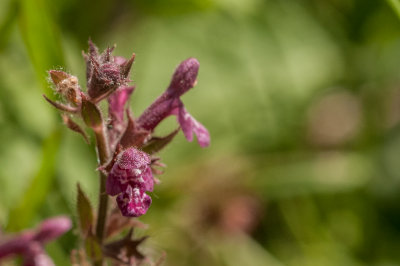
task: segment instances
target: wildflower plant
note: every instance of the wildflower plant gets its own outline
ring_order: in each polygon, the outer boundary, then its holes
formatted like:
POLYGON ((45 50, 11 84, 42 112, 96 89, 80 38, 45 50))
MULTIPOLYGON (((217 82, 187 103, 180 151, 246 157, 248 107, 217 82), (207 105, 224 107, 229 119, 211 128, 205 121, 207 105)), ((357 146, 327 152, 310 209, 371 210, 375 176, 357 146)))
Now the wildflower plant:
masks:
MULTIPOLYGON (((172 141, 181 128, 187 141, 192 141, 195 134, 200 147, 207 147, 211 141, 207 129, 190 115, 179 97, 196 85, 199 63, 195 58, 189 58, 178 65, 167 88, 139 117, 134 117, 128 103, 135 87, 130 84, 129 74, 135 58, 135 53, 128 59, 112 55, 113 48, 108 48, 101 54, 97 47, 89 40, 89 51, 83 54, 86 64, 86 93, 76 77, 60 70, 49 70, 49 76, 60 101, 54 101, 44 95, 45 99, 61 112, 62 119, 68 128, 82 135, 86 142, 90 140, 83 125, 93 131, 95 137, 100 183, 98 210, 96 216, 88 198, 78 184, 77 209, 81 236, 84 245, 73 253, 73 261, 78 264, 86 264, 90 262, 96 265, 104 265, 106 258, 111 258, 115 265, 137 265, 146 257, 136 249, 145 238, 132 239, 132 228, 141 224, 132 218, 144 215, 151 205, 152 200, 149 194, 159 182, 155 176, 161 174, 163 165, 156 154, 172 141), (158 124, 169 115, 176 116, 179 127, 166 136, 155 136, 154 131, 158 124), (99 104, 105 100, 108 105, 107 115, 100 110, 99 104), (128 234, 119 239, 114 237, 129 228, 128 234), (115 204, 109 204, 109 197, 115 197, 115 204), (75 122, 81 118, 83 123, 75 122), (75 256, 77 251, 81 255, 75 256)), ((22 254, 28 260, 31 256, 31 240, 27 240, 26 246, 17 248, 8 254, 22 254)), ((23 233, 19 238, 37 239, 41 231, 35 235, 23 233)), ((37 254, 44 254, 41 249, 43 240, 34 241, 38 243, 37 254)), ((55 233, 49 233, 47 239, 53 239, 60 230, 55 233)), ((52 265, 50 264, 28 264, 32 265, 52 265)))
POLYGON ((44 220, 36 230, 27 230, 17 235, 12 236, 3 241, 0 245, 0 259, 13 255, 20 255, 23 259, 23 265, 28 266, 50 266, 54 264, 49 256, 44 252, 44 245, 48 242, 54 240, 71 228, 71 220, 67 217, 63 216, 59 216, 44 220))

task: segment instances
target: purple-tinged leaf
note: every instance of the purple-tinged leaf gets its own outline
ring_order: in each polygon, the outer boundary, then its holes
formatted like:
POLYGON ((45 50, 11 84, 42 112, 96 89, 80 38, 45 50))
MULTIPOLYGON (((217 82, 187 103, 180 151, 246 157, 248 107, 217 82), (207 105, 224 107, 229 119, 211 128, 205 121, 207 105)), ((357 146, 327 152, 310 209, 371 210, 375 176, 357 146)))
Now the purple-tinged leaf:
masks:
POLYGON ((88 138, 88 137, 83 129, 76 123, 67 115, 66 114, 62 114, 62 118, 64 123, 67 127, 73 131, 78 133, 82 135, 87 144, 91 143, 90 142, 88 138))
POLYGON ((96 132, 103 130, 103 122, 101 113, 99 109, 95 104, 90 101, 86 99, 82 99, 82 103, 81 110, 82 117, 86 125, 93 129, 96 132))
POLYGON ((146 257, 142 253, 138 251, 138 246, 148 238, 144 237, 138 239, 132 240, 133 229, 131 229, 127 235, 123 239, 119 240, 109 243, 104 246, 104 254, 109 257, 119 261, 121 261, 129 265, 132 265, 132 262, 138 260, 142 260, 146 257))
POLYGON ((83 191, 78 182, 77 187, 77 211, 81 234, 85 237, 91 234, 91 231, 93 227, 94 221, 93 211, 92 206, 89 200, 89 199, 83 191))
POLYGON ((117 146, 115 149, 111 159, 109 159, 109 161, 102 165, 97 168, 96 170, 102 171, 105 175, 108 175, 109 172, 112 168, 114 164, 117 161, 118 157, 118 153, 119 155, 122 151, 122 147, 121 145, 117 145, 117 146))
POLYGON ((163 149, 166 145, 170 143, 175 136, 176 136, 179 131, 179 128, 178 128, 166 136, 162 137, 153 137, 143 146, 142 150, 151 155, 156 153, 163 149))
POLYGON ((61 111, 67 112, 70 113, 77 113, 79 109, 78 108, 65 105, 51 100, 45 95, 43 93, 43 96, 47 102, 48 102, 56 108, 61 111))
POLYGON ((107 238, 112 237, 122 232, 123 230, 131 228, 139 228, 146 229, 147 225, 142 223, 138 220, 127 217, 122 216, 118 208, 114 208, 114 209, 110 214, 109 218, 108 219, 106 230, 106 236, 107 238))
POLYGON ((125 149, 126 148, 134 147, 139 148, 141 148, 146 141, 147 139, 150 135, 150 131, 145 130, 143 129, 137 128, 135 124, 135 120, 132 117, 129 111, 127 111, 128 121, 128 125, 120 141, 121 146, 125 149))
POLYGON ((88 256, 94 261, 100 261, 103 256, 102 248, 101 247, 98 240, 97 240, 95 236, 90 233, 85 240, 85 251, 88 256))
POLYGON ((126 79, 128 76, 130 71, 135 58, 135 54, 134 52, 129 60, 125 60, 125 62, 121 64, 120 63, 121 71, 121 75, 123 75, 126 79))

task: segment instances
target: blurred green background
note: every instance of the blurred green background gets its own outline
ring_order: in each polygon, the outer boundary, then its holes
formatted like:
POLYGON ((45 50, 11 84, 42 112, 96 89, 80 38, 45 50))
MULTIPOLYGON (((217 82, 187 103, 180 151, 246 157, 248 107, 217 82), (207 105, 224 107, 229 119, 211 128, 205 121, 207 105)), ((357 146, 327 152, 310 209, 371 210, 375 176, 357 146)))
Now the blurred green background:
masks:
MULTIPOLYGON (((94 203, 98 189, 94 146, 85 144, 80 136, 64 128, 57 112, 44 101, 41 94, 53 95, 45 72, 50 69, 63 69, 78 76, 81 86, 85 85, 85 66, 80 52, 86 49, 89 36, 102 49, 117 43, 115 54, 128 57, 135 51, 136 59, 131 76, 137 87, 130 104, 137 116, 166 88, 175 67, 187 57, 197 57, 201 64, 197 86, 183 97, 187 110, 210 130, 212 143, 208 149, 200 149, 196 142, 188 143, 181 133, 160 155, 168 166, 153 194, 153 206, 140 220, 149 225, 148 229, 136 231, 136 235, 151 235, 141 250, 155 260, 164 250, 167 254, 166 265, 266 265, 277 266, 316 265, 400 265, 400 21, 395 12, 396 0, 297 0, 116 0, 0 0, 0 224, 3 232, 11 232, 34 226, 43 218, 59 214, 75 215, 76 182, 80 182, 94 203)), ((76 232, 71 232, 46 248, 58 265, 69 265, 69 251, 78 244, 76 232)), ((159 135, 168 132, 176 125, 175 118, 168 118, 158 130, 159 135)))

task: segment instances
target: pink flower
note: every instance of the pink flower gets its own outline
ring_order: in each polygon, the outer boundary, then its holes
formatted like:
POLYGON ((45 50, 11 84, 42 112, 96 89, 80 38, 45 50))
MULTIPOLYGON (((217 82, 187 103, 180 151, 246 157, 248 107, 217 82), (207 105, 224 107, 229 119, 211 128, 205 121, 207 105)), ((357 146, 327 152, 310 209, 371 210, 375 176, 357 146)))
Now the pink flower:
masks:
POLYGON ((134 89, 134 87, 121 86, 119 89, 109 96, 108 100, 109 106, 109 113, 111 117, 115 122, 119 123, 123 123, 123 119, 125 111, 125 105, 128 101, 130 96, 132 93, 134 89))
POLYGON ((106 186, 106 193, 112 196, 118 195, 116 200, 121 211, 124 216, 137 217, 145 214, 151 203, 151 198, 144 192, 149 191, 153 191, 154 184, 154 180, 150 166, 151 161, 149 155, 141 151, 134 148, 130 148, 120 153, 108 176, 106 186))
POLYGON ((108 130, 110 143, 112 147, 112 150, 114 150, 116 144, 119 139, 122 135, 125 129, 127 124, 124 120, 125 106, 128 101, 130 96, 134 89, 134 87, 122 86, 111 94, 108 99, 109 107, 109 114, 110 120, 108 130))
POLYGON ((128 186, 125 192, 119 194, 116 200, 119 207, 121 211, 122 215, 129 217, 138 217, 146 213, 152 202, 151 198, 142 190, 137 187, 132 188, 131 186, 128 186))
POLYGON ((12 255, 21 255, 24 259, 24 266, 50 266, 54 265, 50 257, 44 252, 44 244, 57 238, 63 234, 71 228, 71 221, 68 217, 62 216, 56 217, 44 220, 36 231, 32 230, 22 232, 21 234, 17 235, 10 239, 5 241, 0 244, 0 260, 5 257, 12 255))
POLYGON ((210 135, 206 128, 190 115, 185 108, 179 97, 195 85, 200 63, 194 58, 189 58, 181 63, 176 69, 169 86, 165 92, 160 97, 155 100, 151 106, 147 108, 137 121, 137 126, 146 130, 153 131, 154 129, 162 120, 170 115, 175 115, 188 142, 193 140, 193 133, 197 136, 198 142, 201 147, 205 147, 209 145, 210 141, 210 135))

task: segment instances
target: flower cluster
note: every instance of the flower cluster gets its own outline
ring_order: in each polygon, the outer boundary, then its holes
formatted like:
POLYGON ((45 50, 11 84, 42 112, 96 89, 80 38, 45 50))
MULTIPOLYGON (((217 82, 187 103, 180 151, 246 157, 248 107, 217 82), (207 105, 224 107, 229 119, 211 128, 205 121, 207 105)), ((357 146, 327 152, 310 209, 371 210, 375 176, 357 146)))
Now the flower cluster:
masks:
POLYGON ((71 222, 69 218, 62 216, 44 220, 40 225, 37 230, 28 230, 1 243, 0 244, 0 260, 3 258, 14 255, 20 255, 23 257, 24 261, 23 265, 28 266, 53 266, 54 264, 48 255, 44 252, 44 244, 57 238, 63 234, 71 228, 71 222))
POLYGON ((98 48, 89 40, 89 51, 84 56, 87 66, 87 93, 83 92, 79 86, 77 78, 62 71, 49 71, 51 79, 55 86, 55 91, 61 96, 62 102, 56 102, 45 97, 53 106, 62 111, 65 124, 71 129, 81 134, 87 139, 86 133, 77 123, 72 120, 72 115, 80 115, 85 123, 95 132, 101 166, 98 168, 107 175, 106 188, 106 193, 112 196, 117 196, 116 201, 123 215, 130 217, 137 217, 146 213, 151 203, 151 197, 145 193, 153 191, 154 181, 153 173, 158 173, 153 166, 158 163, 159 158, 153 155, 168 144, 178 132, 178 129, 164 137, 157 137, 153 135, 155 128, 162 120, 171 115, 176 116, 179 125, 188 141, 192 141, 195 133, 200 147, 207 147, 210 142, 210 137, 206 128, 191 116, 179 98, 196 84, 199 67, 199 62, 194 58, 190 58, 184 61, 177 67, 165 92, 154 101, 138 118, 134 118, 127 104, 134 89, 129 83, 128 77, 135 55, 128 59, 112 55, 113 48, 106 49, 103 53, 99 53, 98 48), (104 119, 98 105, 102 99, 107 99, 108 105, 108 118, 104 119))

